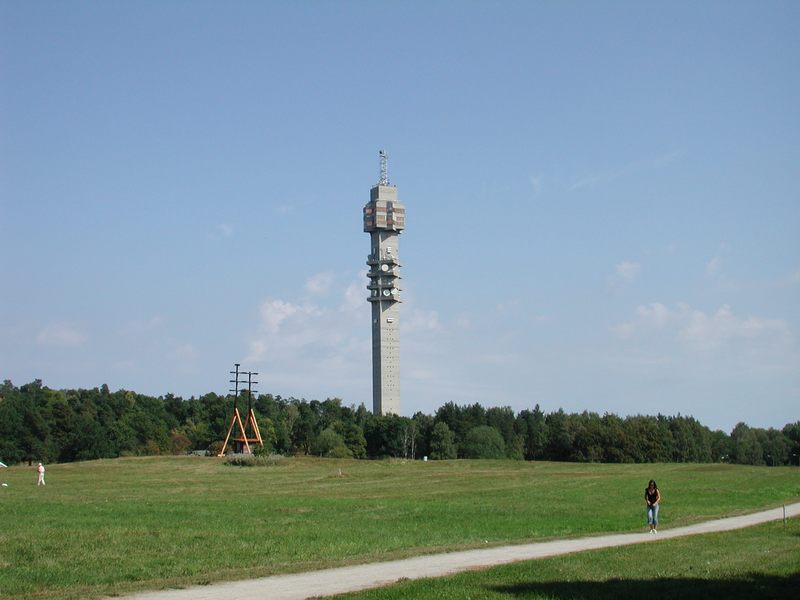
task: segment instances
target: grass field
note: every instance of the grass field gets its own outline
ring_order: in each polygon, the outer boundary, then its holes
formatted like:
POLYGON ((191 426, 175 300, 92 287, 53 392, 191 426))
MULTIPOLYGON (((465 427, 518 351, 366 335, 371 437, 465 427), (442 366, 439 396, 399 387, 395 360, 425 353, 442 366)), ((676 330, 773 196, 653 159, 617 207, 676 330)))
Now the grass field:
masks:
POLYGON ((473 547, 601 533, 639 530, 644 524, 642 493, 647 480, 654 477, 662 490, 662 529, 800 500, 800 471, 795 468, 765 468, 722 465, 599 465, 502 461, 345 461, 299 458, 263 468, 226 466, 219 458, 155 457, 108 460, 48 466, 46 488, 37 488, 35 468, 4 468, 0 476, 10 487, 0 489, 0 598, 90 598, 133 591, 293 572, 473 547))
POLYGON ((535 600, 615 600, 631 598, 657 598, 661 600, 706 600, 710 598, 729 600, 787 600, 800 598, 800 519, 791 519, 786 529, 780 521, 737 531, 667 540, 657 543, 601 550, 468 572, 450 577, 413 581, 364 592, 334 596, 338 600, 426 600, 451 599, 510 600, 518 599, 535 600))

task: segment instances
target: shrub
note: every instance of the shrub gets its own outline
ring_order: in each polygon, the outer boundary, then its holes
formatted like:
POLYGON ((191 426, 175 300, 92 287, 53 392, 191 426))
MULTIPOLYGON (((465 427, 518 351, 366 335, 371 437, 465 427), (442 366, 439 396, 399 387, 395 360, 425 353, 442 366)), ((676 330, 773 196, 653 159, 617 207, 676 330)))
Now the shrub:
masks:
POLYGON ((489 459, 506 458, 505 443, 500 433, 496 428, 489 426, 479 426, 472 429, 467 433, 464 445, 464 457, 475 459, 489 459))
POLYGON ((432 431, 430 447, 431 459, 436 460, 444 460, 456 458, 457 454, 455 443, 455 436, 446 423, 442 422, 437 422, 432 431))
POLYGON ((312 447, 312 454, 319 456, 329 456, 332 451, 336 448, 345 446, 343 437, 329 427, 322 431, 313 442, 312 447))
POLYGON ((274 454, 266 456, 261 456, 239 454, 232 455, 225 459, 224 464, 232 466, 255 467, 264 467, 279 466, 283 464, 288 464, 288 458, 282 455, 274 454))
POLYGON ((328 452, 327 456, 331 458, 353 458, 353 453, 347 446, 341 445, 335 447, 328 452))

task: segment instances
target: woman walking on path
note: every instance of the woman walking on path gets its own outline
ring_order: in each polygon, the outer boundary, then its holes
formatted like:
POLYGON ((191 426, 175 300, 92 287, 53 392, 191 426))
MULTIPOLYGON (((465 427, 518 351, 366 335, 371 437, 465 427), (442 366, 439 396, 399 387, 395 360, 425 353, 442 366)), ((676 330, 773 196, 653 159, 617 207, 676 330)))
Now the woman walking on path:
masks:
POLYGON ((657 533, 659 505, 661 498, 660 492, 655 481, 654 480, 650 480, 644 493, 647 509, 647 517, 651 535, 657 533))
POLYGON ((41 462, 39 462, 37 467, 38 475, 37 486, 44 486, 45 484, 44 476, 45 472, 45 468, 41 462))

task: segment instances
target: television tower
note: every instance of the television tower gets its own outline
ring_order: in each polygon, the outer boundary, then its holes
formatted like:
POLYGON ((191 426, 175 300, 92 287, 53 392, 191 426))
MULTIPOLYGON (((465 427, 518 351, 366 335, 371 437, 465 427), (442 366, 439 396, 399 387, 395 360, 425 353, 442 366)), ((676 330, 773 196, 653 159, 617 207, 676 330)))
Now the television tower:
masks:
POLYGON ((399 257, 399 235, 405 225, 405 206, 397 200, 397 189, 389 183, 387 168, 387 154, 380 150, 380 181, 370 189, 370 200, 363 209, 364 231, 370 234, 371 251, 367 259, 370 296, 367 300, 371 303, 372 323, 373 415, 400 414, 400 353, 399 340, 400 266, 399 257))

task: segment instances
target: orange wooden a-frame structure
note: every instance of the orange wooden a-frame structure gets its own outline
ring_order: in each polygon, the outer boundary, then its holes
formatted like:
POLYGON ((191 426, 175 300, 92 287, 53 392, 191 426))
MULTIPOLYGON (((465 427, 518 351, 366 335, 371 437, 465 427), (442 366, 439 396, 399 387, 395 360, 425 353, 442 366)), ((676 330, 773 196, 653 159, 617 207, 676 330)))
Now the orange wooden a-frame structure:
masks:
POLYGON ((252 384, 259 382, 252 380, 252 376, 259 374, 255 372, 245 372, 248 376, 248 407, 247 416, 243 424, 238 408, 238 385, 245 382, 239 380, 239 375, 244 373, 239 371, 240 363, 235 363, 236 370, 231 372, 236 378, 230 382, 235 384, 234 393, 234 409, 230 425, 224 442, 218 456, 224 455, 234 427, 238 426, 238 437, 233 438, 235 452, 252 454, 251 444, 260 444, 263 448, 263 442, 252 405, 252 384))

